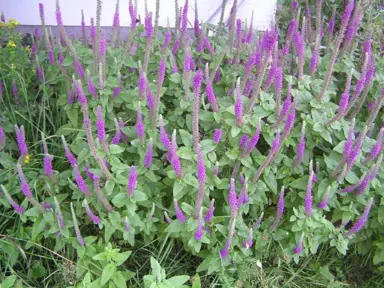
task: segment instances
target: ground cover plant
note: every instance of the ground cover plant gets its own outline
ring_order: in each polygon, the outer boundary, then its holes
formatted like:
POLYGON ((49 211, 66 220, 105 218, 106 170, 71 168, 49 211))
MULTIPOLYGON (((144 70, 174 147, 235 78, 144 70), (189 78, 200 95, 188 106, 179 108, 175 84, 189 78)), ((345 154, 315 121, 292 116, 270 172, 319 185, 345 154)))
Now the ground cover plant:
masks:
POLYGON ((158 26, 160 0, 154 12, 146 10, 140 21, 136 2, 129 1, 130 27, 120 27, 119 11, 121 3, 117 2, 110 42, 100 27, 102 3, 98 0, 96 15, 88 24, 82 16, 81 35, 67 35, 58 0, 55 12, 59 34, 55 36, 46 24, 43 3, 33 12, 40 14, 41 26, 25 39, 15 31, 18 21, 1 16, 0 35, 3 45, 0 51, 0 141, 1 227, 0 234, 2 286, 7 287, 306 287, 344 287, 353 277, 342 271, 346 263, 357 271, 369 266, 368 282, 355 279, 354 283, 376 287, 383 285, 384 245, 382 191, 384 175, 382 168, 384 77, 382 50, 382 4, 350 1, 282 2, 277 23, 265 32, 254 31, 252 19, 237 19, 237 0, 231 7, 223 0, 221 22, 215 25, 200 22, 197 6, 187 0, 181 7, 175 0, 176 29, 158 26), (225 9, 231 9, 229 21, 223 22, 225 9), (194 9, 195 19, 188 19, 188 9, 194 9))

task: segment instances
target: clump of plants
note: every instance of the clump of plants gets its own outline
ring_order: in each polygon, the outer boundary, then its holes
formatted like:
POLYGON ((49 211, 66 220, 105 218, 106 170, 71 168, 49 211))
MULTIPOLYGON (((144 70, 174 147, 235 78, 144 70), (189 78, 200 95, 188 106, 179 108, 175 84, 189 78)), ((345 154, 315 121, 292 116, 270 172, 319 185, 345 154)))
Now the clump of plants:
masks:
MULTIPOLYGON (((55 11, 59 34, 54 36, 46 24, 44 6, 39 3, 41 26, 33 31, 31 48, 25 49, 9 30, 11 24, 0 24, 1 37, 7 42, 4 54, 27 53, 16 69, 1 63, 0 102, 0 164, 1 202, 5 211, 19 223, 6 228, 7 236, 25 251, 37 243, 59 254, 69 251, 77 269, 67 282, 75 287, 132 287, 136 280, 130 260, 131 254, 139 253, 137 242, 149 245, 159 239, 172 240, 198 260, 198 268, 189 275, 168 275, 155 256, 150 259, 151 273, 137 280, 146 287, 200 287, 200 276, 193 274, 217 275, 219 282, 230 287, 237 285, 252 286, 256 279, 264 279, 263 272, 243 276, 237 269, 247 263, 259 270, 262 266, 260 259, 273 256, 280 263, 300 263, 301 259, 317 253, 321 247, 334 247, 344 256, 353 245, 360 254, 374 253, 373 262, 376 266, 384 261, 381 202, 383 146, 382 109, 384 98, 383 58, 379 56, 381 46, 373 34, 363 28, 364 5, 351 0, 329 12, 321 0, 317 0, 315 4, 292 2, 288 14, 289 22, 285 30, 274 26, 263 32, 255 32, 252 19, 247 23, 237 17, 237 0, 230 9, 223 0, 220 22, 215 26, 200 22, 196 5, 193 30, 189 29, 191 3, 187 0, 182 7, 175 3, 176 28, 159 27, 159 0, 154 12, 146 10, 141 25, 136 2, 129 1, 130 26, 125 39, 119 18, 119 0, 114 14, 112 38, 107 40, 100 26, 102 3, 97 0, 96 17, 87 25, 82 12, 82 35, 67 35, 58 0, 55 11), (224 22, 224 11, 231 9, 229 20, 224 22)), ((10 268, 23 254, 17 252, 14 258, 8 253, 10 268)))

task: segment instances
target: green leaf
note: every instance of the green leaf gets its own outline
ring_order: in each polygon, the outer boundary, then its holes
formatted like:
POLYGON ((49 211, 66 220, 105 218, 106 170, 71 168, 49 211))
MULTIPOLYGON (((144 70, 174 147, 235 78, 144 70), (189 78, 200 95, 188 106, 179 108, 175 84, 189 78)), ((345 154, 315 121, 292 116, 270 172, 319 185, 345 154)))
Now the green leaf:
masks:
POLYGON ((184 145, 184 146, 191 147, 193 146, 193 140, 192 135, 185 130, 181 129, 180 128, 179 133, 181 138, 184 145))
POLYGON ((184 228, 184 224, 177 220, 173 220, 168 226, 166 230, 169 233, 177 233, 181 232, 184 228))
POLYGON ((199 274, 196 274, 193 278, 192 288, 201 288, 201 282, 199 274))
POLYGON ((114 274, 116 270, 116 268, 115 264, 109 263, 103 269, 101 277, 101 285, 105 285, 111 278, 114 274))
POLYGON ((150 170, 146 172, 145 175, 149 180, 153 182, 157 182, 157 180, 156 176, 152 170, 150 170))
POLYGON ((179 84, 181 81, 181 77, 179 73, 174 73, 172 74, 167 78, 170 80, 170 81, 176 84, 179 84))
POLYGON ((137 63, 130 57, 124 57, 123 63, 127 66, 131 68, 138 68, 137 65, 137 63))
POLYGON ((272 172, 270 169, 267 175, 264 174, 264 181, 267 185, 272 191, 276 196, 277 192, 277 182, 275 176, 272 172))
POLYGON ((151 257, 150 260, 152 272, 152 275, 156 276, 156 278, 159 282, 163 280, 164 278, 162 276, 162 269, 159 263, 155 258, 151 257))
POLYGON ((109 147, 111 155, 112 154, 121 154, 125 149, 125 148, 118 145, 112 144, 109 147))
POLYGON ((128 286, 126 286, 126 281, 120 271, 117 272, 113 274, 115 275, 112 276, 112 280, 115 285, 119 288, 123 288, 128 286))
POLYGON ((173 189, 173 197, 177 200, 178 200, 184 195, 188 192, 187 189, 185 189, 185 182, 177 180, 174 182, 173 189), (183 191, 184 190, 186 190, 184 194, 183 191))
POLYGON ((78 110, 76 109, 68 109, 66 112, 69 120, 73 126, 73 127, 77 127, 78 125, 78 110))
POLYGON ((111 181, 112 180, 107 180, 105 185, 105 189, 107 193, 105 194, 110 195, 113 193, 113 190, 115 186, 115 182, 111 181))
POLYGON ((72 65, 74 62, 74 58, 70 56, 66 56, 61 65, 65 67, 72 65))
POLYGON ((305 191, 307 186, 308 180, 309 177, 306 175, 290 183, 289 186, 293 188, 299 189, 305 191))
POLYGON ((183 284, 188 281, 190 277, 187 275, 182 275, 178 276, 175 276, 166 280, 169 282, 176 288, 182 287, 183 284))
POLYGON ((10 275, 12 276, 7 277, 0 285, 1 288, 9 288, 14 287, 14 283, 16 279, 16 276, 14 275, 10 275))
POLYGON ((127 251, 123 253, 119 253, 114 259, 114 262, 115 260, 117 266, 119 266, 123 264, 129 257, 132 253, 132 251, 127 251))

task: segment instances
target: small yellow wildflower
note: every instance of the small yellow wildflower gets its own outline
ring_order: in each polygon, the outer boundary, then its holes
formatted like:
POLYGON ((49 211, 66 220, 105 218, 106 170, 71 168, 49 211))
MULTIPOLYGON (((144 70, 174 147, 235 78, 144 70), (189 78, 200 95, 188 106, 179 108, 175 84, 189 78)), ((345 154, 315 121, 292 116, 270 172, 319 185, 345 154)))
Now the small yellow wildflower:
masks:
POLYGON ((31 52, 31 48, 28 44, 26 47, 27 48, 25 48, 27 53, 30 54, 31 52))
POLYGON ((19 26, 19 22, 17 20, 13 19, 9 19, 7 25, 9 29, 12 29, 18 26, 19 26))
POLYGON ((16 46, 16 45, 11 39, 9 42, 8 40, 7 47, 10 48, 15 48, 16 46))
POLYGON ((14 63, 11 63, 10 66, 10 67, 13 71, 16 67, 14 63))
POLYGON ((30 161, 30 155, 29 154, 27 155, 26 156, 24 161, 27 165, 30 161))

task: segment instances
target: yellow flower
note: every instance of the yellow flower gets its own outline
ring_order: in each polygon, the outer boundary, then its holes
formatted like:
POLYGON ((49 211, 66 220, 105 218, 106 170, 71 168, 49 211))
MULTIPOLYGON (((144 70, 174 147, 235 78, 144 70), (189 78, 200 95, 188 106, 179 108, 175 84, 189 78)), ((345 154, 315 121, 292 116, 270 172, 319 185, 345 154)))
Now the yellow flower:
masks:
POLYGON ((7 47, 10 48, 12 48, 16 47, 16 44, 11 40, 7 43, 7 47))
POLYGON ((27 48, 25 48, 27 53, 30 54, 31 52, 31 48, 28 44, 28 46, 25 47, 27 48))
POLYGON ((10 67, 13 71, 16 67, 14 63, 11 63, 10 67))
POLYGON ((27 165, 30 161, 30 155, 29 154, 27 155, 26 156, 24 161, 27 165))

